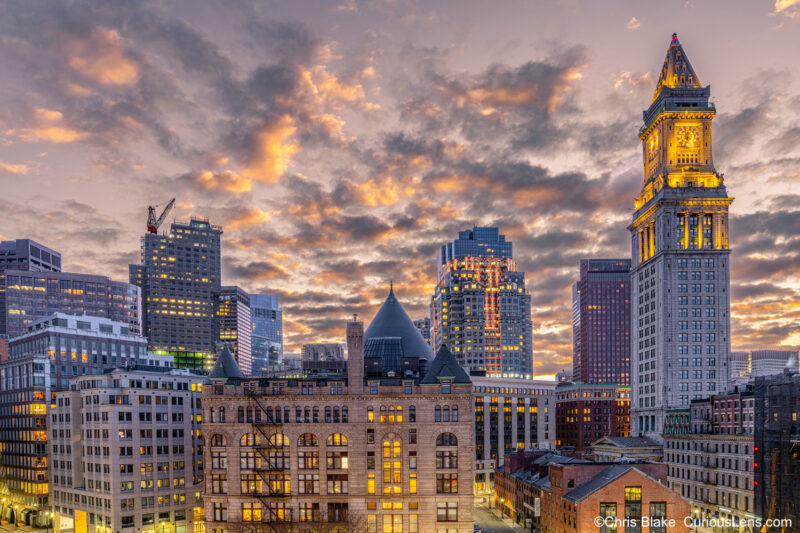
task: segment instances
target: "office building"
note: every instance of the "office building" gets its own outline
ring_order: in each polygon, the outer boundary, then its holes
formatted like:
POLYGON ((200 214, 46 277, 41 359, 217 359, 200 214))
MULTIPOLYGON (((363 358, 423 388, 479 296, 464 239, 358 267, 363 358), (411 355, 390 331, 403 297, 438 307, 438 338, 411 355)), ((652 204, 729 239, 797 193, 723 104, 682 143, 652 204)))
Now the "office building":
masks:
POLYGON ((141 333, 141 294, 139 288, 129 283, 114 281, 106 277, 85 274, 45 271, 36 272, 7 269, 5 273, 4 297, 5 303, 4 319, 6 327, 5 331, 9 338, 25 333, 31 323, 58 312, 73 315, 89 315, 126 323, 130 331, 137 334, 141 333))
POLYGON ((471 230, 459 231, 458 239, 442 246, 437 267, 437 283, 431 304, 434 346, 446 345, 458 360, 459 364, 473 374, 485 372, 486 376, 531 379, 533 374, 532 346, 531 298, 525 287, 525 274, 518 271, 512 252, 512 243, 499 234, 498 228, 476 227, 471 230))
POLYGON ((365 333, 361 322, 353 320, 346 325, 348 360, 347 374, 322 380, 316 378, 278 379, 243 376, 227 350, 219 356, 203 394, 206 478, 205 505, 206 530, 235 530, 269 528, 277 531, 302 529, 332 531, 399 531, 415 533, 473 533, 473 440, 472 383, 445 346, 435 356, 391 292, 365 333))
POLYGON ((494 490, 494 471, 503 464, 505 456, 520 450, 553 448, 555 441, 555 383, 550 381, 537 381, 525 379, 495 378, 471 376, 473 387, 475 422, 475 473, 474 494, 483 496, 492 494, 494 490))
POLYGON ((49 432, 51 444, 52 510, 57 530, 75 533, 92 533, 124 531, 151 533, 192 533, 203 530, 203 440, 200 426, 202 383, 204 378, 187 369, 163 369, 156 370, 121 369, 71 379, 69 389, 55 394, 49 414, 49 432))
POLYGON ((431 321, 430 317, 426 317, 414 321, 414 324, 420 332, 420 333, 429 345, 433 347, 432 342, 432 332, 431 321))
POLYGON ((786 369, 797 372, 800 361, 798 350, 772 348, 747 351, 736 350, 731 352, 730 370, 731 382, 737 384, 743 384, 752 381, 756 378, 780 374, 786 369))
POLYGON ((344 348, 341 343, 310 343, 302 345, 301 356, 301 361, 345 361, 344 348))
POLYGON ((493 502, 496 509, 504 516, 512 519, 529 531, 579 533, 593 531, 637 531, 690 532, 683 519, 691 514, 689 502, 667 486, 667 467, 663 464, 635 461, 595 463, 570 457, 537 451, 508 457, 506 465, 497 472, 497 492, 493 502), (643 528, 642 517, 648 517, 652 524, 662 524, 643 528), (666 526, 665 520, 675 521, 673 527, 666 526), (619 525, 626 519, 630 522, 627 527, 619 525), (598 516, 608 521, 598 525, 598 516))
POLYGON ((252 329, 250 295, 237 286, 223 286, 215 296, 215 311, 218 342, 228 344, 237 363, 244 372, 251 374, 251 339, 252 329))
POLYGON ((703 398, 726 391, 729 377, 730 330, 728 209, 733 199, 728 197, 722 175, 715 170, 712 154, 712 120, 715 114, 714 104, 709 101, 711 86, 702 86, 677 37, 673 35, 651 105, 643 114, 644 123, 639 133, 643 154, 643 187, 635 202, 635 209, 630 227, 632 247, 631 296, 632 304, 632 430, 634 435, 661 439, 665 409, 689 406, 692 399, 703 398))
POLYGON ((212 225, 206 220, 191 218, 189 222, 174 222, 168 234, 146 233, 142 239, 141 265, 130 265, 130 282, 141 288, 143 307, 143 329, 150 351, 173 355, 177 367, 210 368, 216 353, 216 324, 214 310, 215 295, 221 288, 220 249, 221 227, 212 225))
POLYGON ((0 338, 8 337, 7 328, 7 320, 5 292, 5 271, 9 270, 33 272, 61 272, 61 254, 58 252, 29 239, 17 239, 10 241, 0 241, 0 338))
POLYGON ((251 362, 253 374, 263 373, 279 364, 283 355, 282 312, 279 306, 278 296, 265 294, 250 294, 251 318, 251 362))
POLYGON ((768 533, 792 530, 800 523, 800 420, 800 374, 786 370, 782 374, 755 378, 754 447, 755 514, 763 520, 780 519, 789 521, 764 529, 768 533))
POLYGON ((557 385, 555 391, 556 433, 555 443, 557 448, 572 447, 578 452, 589 451, 593 442, 605 436, 618 437, 628 437, 630 433, 630 388, 625 386, 610 384, 561 383, 557 385))
POLYGON ((573 380, 584 383, 606 383, 630 386, 630 317, 630 259, 581 259, 579 279, 573 286, 573 380))
POLYGON ((0 474, 0 493, 6 500, 2 512, 3 520, 11 520, 10 510, 17 506, 17 521, 42 528, 51 522, 43 513, 49 509, 50 485, 48 475, 47 404, 52 401, 54 392, 68 388, 70 379, 79 376, 99 375, 112 368, 144 365, 167 369, 173 364, 169 356, 146 354, 146 339, 130 333, 128 324, 103 318, 58 313, 30 324, 27 333, 9 340, 9 360, 0 363, 0 474))
POLYGON ((755 518, 755 504, 753 496, 753 460, 754 398, 752 388, 740 390, 693 401, 688 413, 688 424, 674 424, 679 419, 676 414, 668 415, 664 436, 664 462, 669 466, 669 486, 691 502, 695 518, 708 520, 715 519, 728 523, 726 531, 753 531, 743 524, 755 518))

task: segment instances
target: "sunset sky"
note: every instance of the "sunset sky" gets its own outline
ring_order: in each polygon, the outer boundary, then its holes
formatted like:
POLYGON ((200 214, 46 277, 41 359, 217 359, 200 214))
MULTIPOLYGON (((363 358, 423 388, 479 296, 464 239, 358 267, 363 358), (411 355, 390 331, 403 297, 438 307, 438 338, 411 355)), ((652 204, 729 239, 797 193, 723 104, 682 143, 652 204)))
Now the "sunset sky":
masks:
POLYGON ((629 221, 641 181, 641 150, 637 135, 672 33, 676 31, 693 67, 715 100, 714 160, 735 200, 731 208, 733 347, 800 346, 800 0, 745 1, 418 1, 153 1, 59 2, 27 0, 0 2, 0 239, 31 238, 62 252, 64 270, 102 274, 127 281, 127 264, 137 262, 148 206, 178 198, 171 220, 197 214, 223 226, 223 283, 281 296, 287 351, 297 351, 304 342, 343 341, 345 319, 354 312, 370 320, 387 293, 389 280, 413 319, 427 314, 439 246, 473 225, 496 225, 514 243, 514 255, 533 295, 534 373, 542 376, 571 366, 571 287, 582 257, 630 257, 629 221))

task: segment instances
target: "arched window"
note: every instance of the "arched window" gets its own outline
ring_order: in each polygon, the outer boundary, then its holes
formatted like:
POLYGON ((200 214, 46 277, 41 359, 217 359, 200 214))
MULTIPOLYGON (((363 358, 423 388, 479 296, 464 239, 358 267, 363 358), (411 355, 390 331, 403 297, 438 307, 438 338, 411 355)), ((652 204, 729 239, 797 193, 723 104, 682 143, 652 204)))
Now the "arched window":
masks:
POLYGON ((396 409, 396 422, 401 423, 403 422, 403 407, 401 406, 397 406, 396 409))
POLYGON ((385 423, 386 421, 386 406, 383 406, 383 404, 380 408, 380 421, 381 423, 385 423))
POLYGON ((224 435, 218 434, 214 434, 216 435, 213 435, 210 442, 212 447, 223 447, 227 446, 227 440, 224 435))
POLYGON ((215 423, 216 422, 215 417, 215 408, 212 407, 210 410, 210 421, 211 423, 215 423))
POLYGON ((415 405, 414 407, 413 405, 409 407, 409 422, 413 422, 412 423, 416 422, 416 412, 415 405))
POLYGON ((245 407, 239 406, 237 410, 237 415, 238 423, 244 423, 245 421, 244 408, 245 407))
POLYGON ((457 405, 453 405, 451 409, 451 418, 452 422, 458 422, 458 407, 457 405))
POLYGON ((435 412, 434 421, 437 422, 441 422, 441 406, 437 405, 435 408, 435 412))
POLYGON ((348 407, 344 406, 343 406, 341 411, 342 419, 342 423, 348 423, 348 407))
POLYGON ((269 437, 268 444, 270 447, 277 448, 289 447, 290 443, 289 439, 285 434, 281 433, 275 433, 269 437))
POLYGON ((402 475, 401 470, 402 460, 401 462, 402 452, 400 440, 384 440, 382 444, 383 460, 383 490, 384 494, 399 494, 402 489, 402 475))
POLYGON ((304 410, 304 423, 310 423, 311 421, 311 411, 310 407, 306 406, 304 410))
POLYGON ((346 437, 342 434, 338 433, 335 433, 328 436, 326 440, 326 446, 347 446, 348 441, 346 437))
POLYGON ((246 422, 252 424, 253 422, 253 411, 252 407, 247 407, 246 410, 246 422))
POLYGON ((286 406, 283 411, 283 423, 290 423, 290 407, 286 406))
POLYGON ((298 406, 295 410, 295 417, 296 423, 302 423, 302 408, 298 406))
MULTIPOLYGON (((372 406, 367 407, 367 416, 368 422, 374 422, 374 410, 372 406)), ((213 408, 212 410, 212 418, 213 416, 213 408)))
POLYGON ((395 422, 395 407, 393 406, 389 406, 388 411, 388 422, 392 423, 395 422))
POLYGON ((317 438, 314 434, 310 433, 304 433, 299 437, 297 442, 298 446, 318 446, 318 442, 317 438))
POLYGON ((224 423, 226 422, 225 409, 224 407, 220 407, 219 410, 219 421, 220 423, 224 423))
POLYGON ((334 407, 333 410, 333 423, 339 423, 340 421, 340 412, 339 407, 334 407))
POLYGON ((266 415, 267 423, 271 423, 277 420, 274 419, 276 418, 280 419, 280 409, 276 409, 277 417, 274 417, 273 413, 273 409, 270 405, 266 410, 266 415))
POLYGON ((240 446, 251 447, 260 444, 260 440, 259 436, 252 433, 246 433, 241 437, 240 442, 240 446))
POLYGON ((260 424, 262 421, 262 412, 261 408, 254 408, 255 419, 255 423, 260 424))
POLYGON ((331 421, 331 408, 330 406, 326 406, 325 409, 325 423, 330 423, 331 421))
POLYGON ((448 433, 443 433, 438 436, 436 440, 436 446, 458 446, 457 438, 454 434, 447 432, 448 433))
POLYGON ((316 406, 314 406, 313 409, 313 423, 318 423, 319 421, 319 408, 316 406))
POLYGON ((448 406, 444 406, 443 411, 443 415, 442 419, 445 423, 450 421, 450 410, 448 406))

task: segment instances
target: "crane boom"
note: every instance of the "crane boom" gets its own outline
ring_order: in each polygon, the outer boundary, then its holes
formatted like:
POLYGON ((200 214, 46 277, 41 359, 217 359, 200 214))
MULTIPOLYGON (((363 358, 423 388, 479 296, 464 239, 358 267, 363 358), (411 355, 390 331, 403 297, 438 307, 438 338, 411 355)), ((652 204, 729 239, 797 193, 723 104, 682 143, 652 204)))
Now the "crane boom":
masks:
POLYGON ((158 229, 166 217, 172 209, 176 200, 174 197, 167 205, 162 212, 160 216, 156 219, 156 206, 148 206, 148 210, 147 231, 150 233, 157 233, 158 229))

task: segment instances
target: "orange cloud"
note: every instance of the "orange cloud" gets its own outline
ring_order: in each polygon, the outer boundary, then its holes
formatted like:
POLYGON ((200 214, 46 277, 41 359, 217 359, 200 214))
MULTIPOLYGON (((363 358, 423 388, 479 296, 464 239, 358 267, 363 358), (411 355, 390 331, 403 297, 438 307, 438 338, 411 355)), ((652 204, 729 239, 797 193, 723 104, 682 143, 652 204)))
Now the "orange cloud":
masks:
POLYGON ((627 71, 617 76, 614 81, 614 88, 617 89, 624 85, 629 85, 635 87, 643 85, 649 87, 654 83, 650 72, 637 76, 627 71))
POLYGON ((215 191, 222 191, 236 194, 248 192, 252 189, 252 181, 232 171, 226 170, 227 171, 216 172, 204 171, 194 176, 194 181, 201 187, 206 190, 215 191))
POLYGON ((123 47, 122 40, 117 31, 99 27, 97 27, 89 38, 76 43, 74 51, 68 63, 71 68, 83 75, 99 83, 111 85, 129 85, 139 80, 139 66, 125 54, 123 47))
POLYGON ((317 65, 309 69, 305 67, 300 67, 300 74, 302 86, 300 90, 318 105, 327 105, 334 109, 340 109, 346 105, 355 106, 363 110, 372 110, 379 109, 379 105, 366 100, 363 84, 355 82, 349 84, 340 80, 336 75, 328 71, 324 65, 317 65))
POLYGON ((359 201, 364 205, 373 207, 378 206, 388 206, 393 205, 400 201, 403 196, 408 197, 413 196, 415 190, 396 181, 391 176, 387 176, 380 180, 371 179, 357 186, 356 190, 359 197, 359 201))
POLYGON ((88 132, 80 131, 61 124, 63 121, 63 114, 58 111, 42 108, 35 108, 33 111, 33 120, 36 124, 32 127, 6 130, 6 133, 17 137, 24 141, 30 142, 45 141, 56 143, 65 143, 77 141, 91 136, 88 132))
POLYGON ((234 230, 252 227, 267 222, 280 212, 273 211, 269 212, 264 211, 257 207, 253 206, 237 213, 225 223, 225 229, 234 230))
POLYGON ((775 0, 774 9, 775 13, 779 13, 795 5, 800 4, 800 0, 775 0))
POLYGON ((242 175, 253 180, 269 183, 276 183, 287 169, 293 155, 300 151, 300 146, 289 141, 296 130, 292 116, 285 115, 263 128, 257 135, 257 139, 247 168, 242 171, 242 175))
POLYGON ((10 164, 0 161, 0 175, 5 174, 20 175, 27 174, 29 167, 23 164, 10 164))
POLYGON ((637 18, 636 17, 632 17, 627 24, 626 27, 629 30, 635 30, 639 29, 641 25, 637 18))

